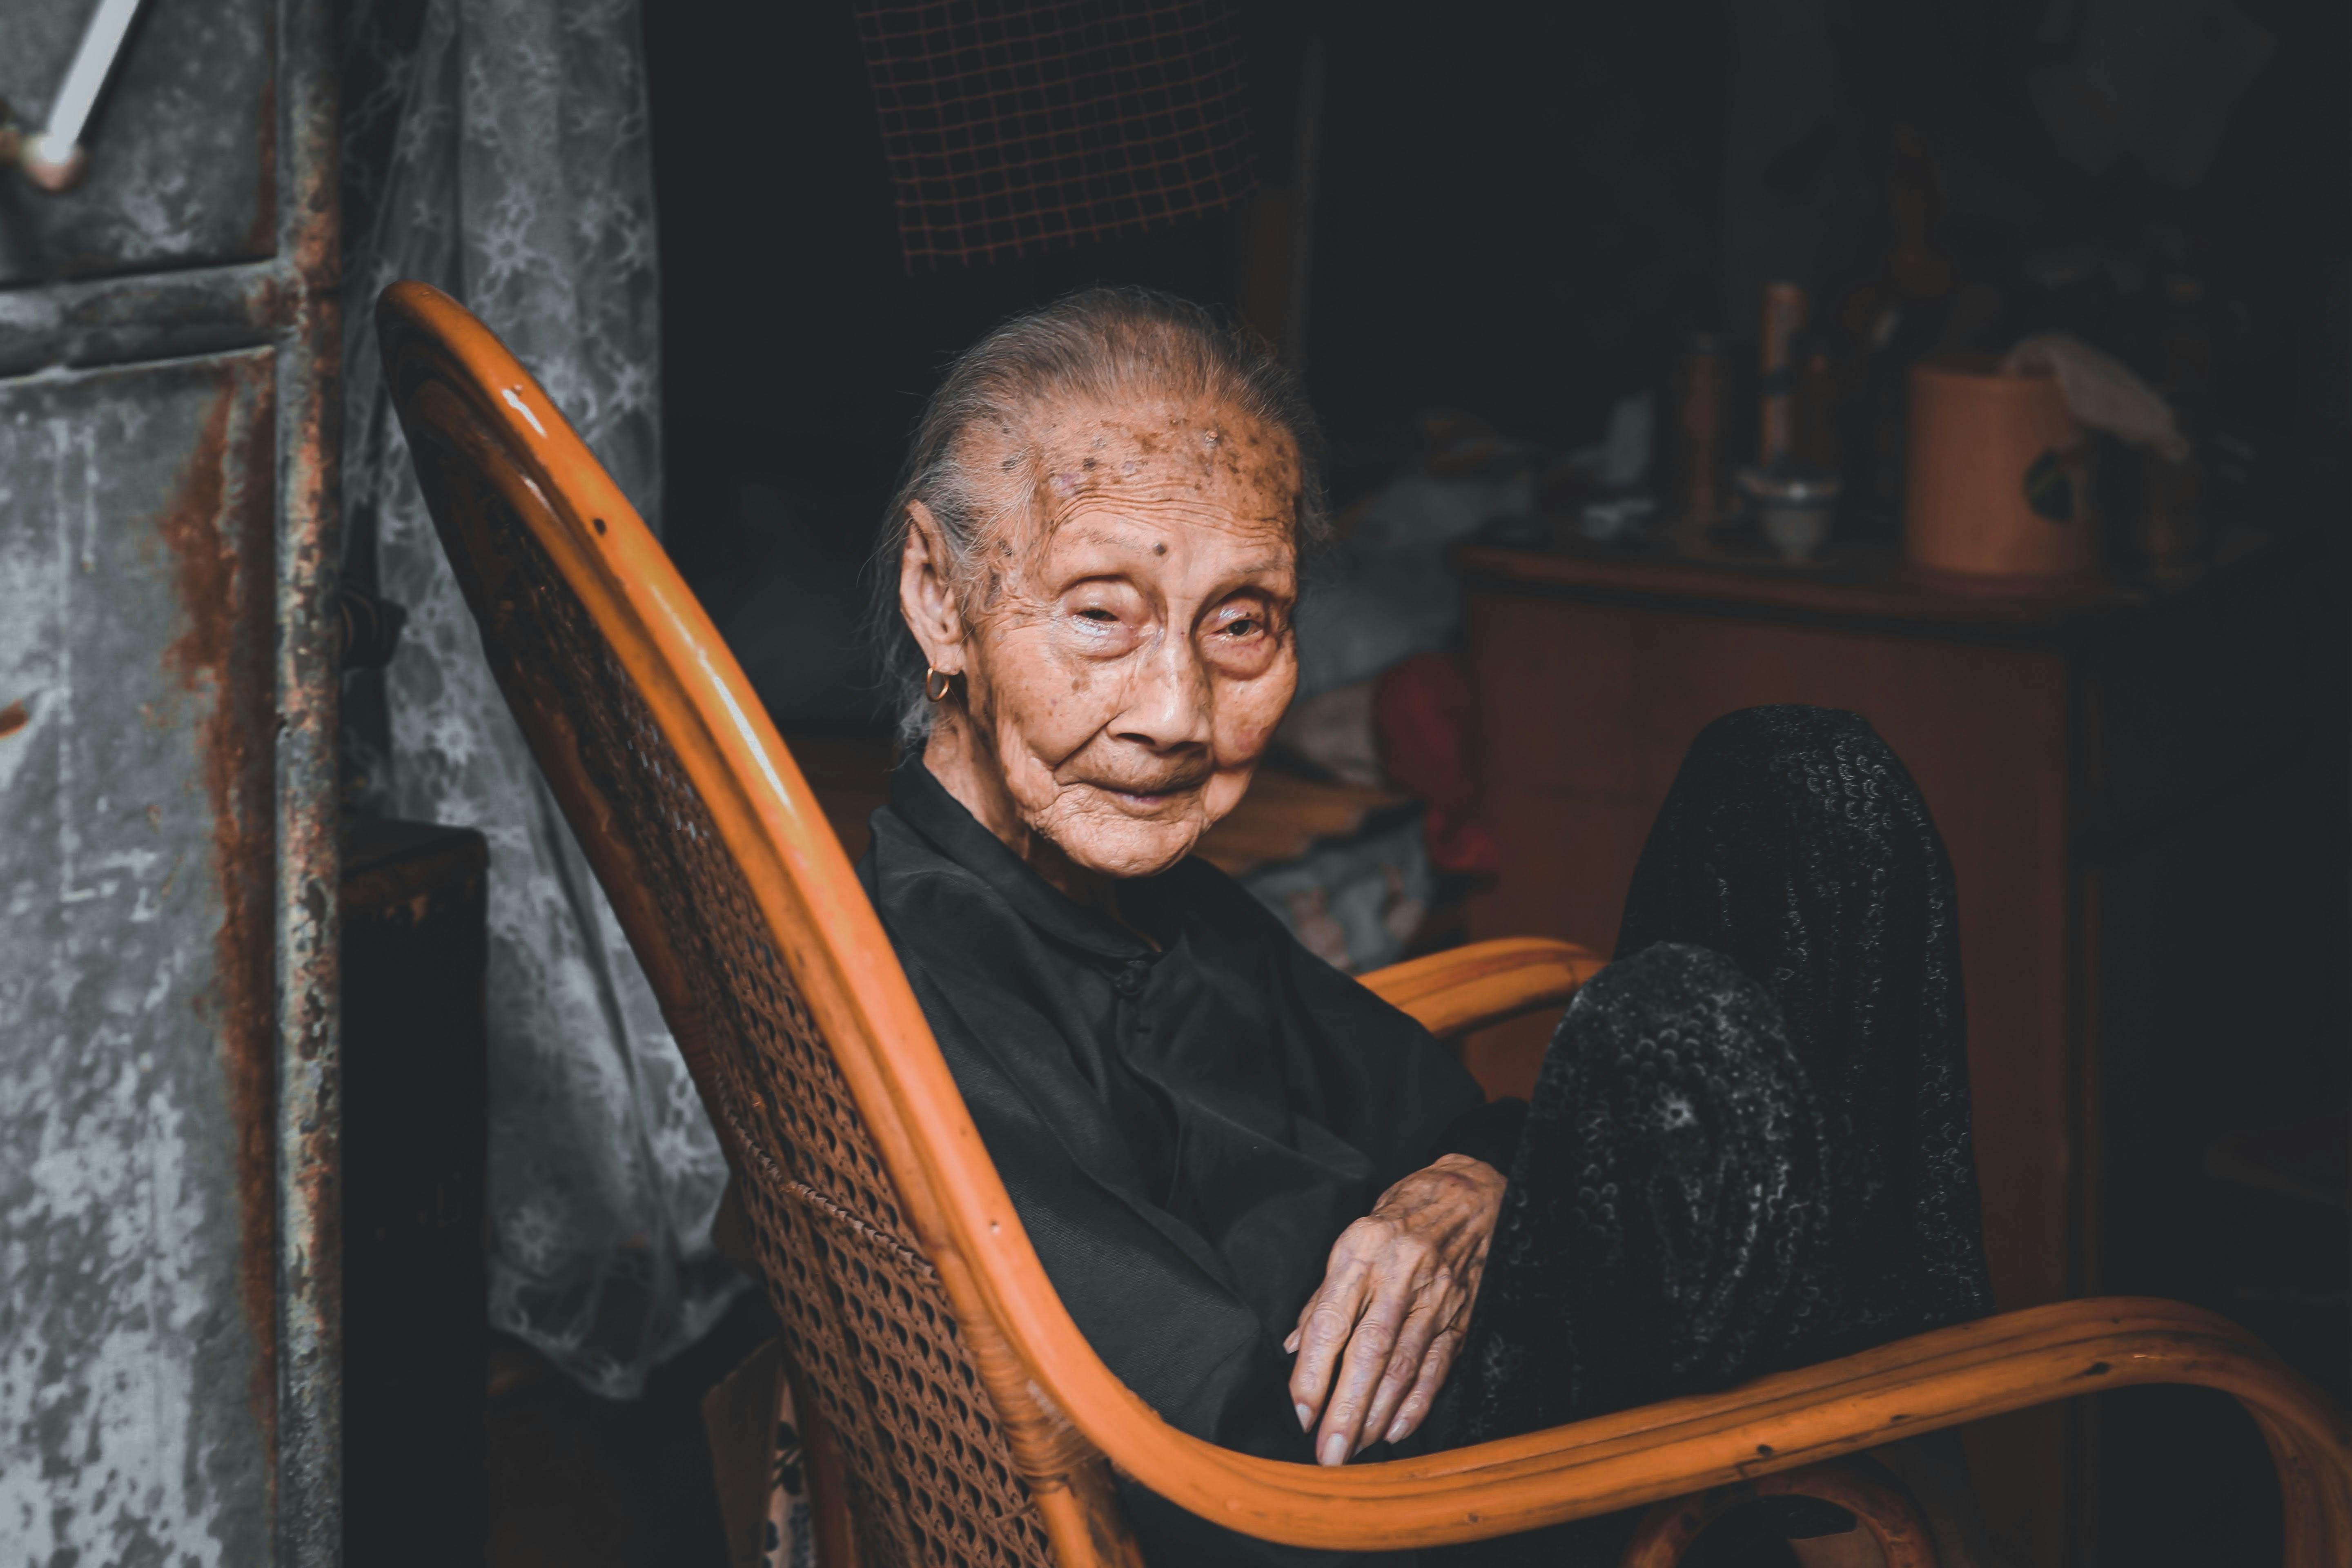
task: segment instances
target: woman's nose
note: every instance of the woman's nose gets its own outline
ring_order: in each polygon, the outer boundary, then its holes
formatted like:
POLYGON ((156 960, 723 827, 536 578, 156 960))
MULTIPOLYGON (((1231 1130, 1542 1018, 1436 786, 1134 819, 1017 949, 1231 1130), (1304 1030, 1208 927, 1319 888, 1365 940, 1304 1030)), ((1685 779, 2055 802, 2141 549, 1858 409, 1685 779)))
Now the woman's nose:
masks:
POLYGON ((1206 743, 1212 733, 1210 710, 1211 687, 1197 653, 1188 638, 1164 637, 1143 657, 1129 687, 1128 706, 1110 727, 1118 736, 1161 752, 1206 743))

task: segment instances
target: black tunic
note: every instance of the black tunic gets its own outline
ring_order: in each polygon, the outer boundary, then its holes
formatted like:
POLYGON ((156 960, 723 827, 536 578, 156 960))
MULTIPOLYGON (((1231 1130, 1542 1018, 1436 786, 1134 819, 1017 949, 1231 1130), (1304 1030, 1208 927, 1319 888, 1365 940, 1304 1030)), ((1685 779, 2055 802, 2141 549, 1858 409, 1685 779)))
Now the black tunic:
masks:
MULTIPOLYGON (((862 873, 1051 1279, 1107 1364, 1182 1430, 1257 1454, 1306 1461, 1308 1445, 1287 1409, 1286 1338, 1337 1237, 1390 1183, 1451 1148, 1485 1157, 1511 1176, 1464 1353, 1413 1447, 1476 1443, 1744 1380, 1979 1314, 1990 1307, 1971 1153, 1956 907, 1948 859, 1923 799, 1886 745, 1855 715, 1783 706, 1727 716, 1697 738, 1640 859, 1614 963, 1579 994, 1545 1057, 1531 1113, 1513 1102, 1481 1109, 1470 1078, 1418 1026, 1305 952, 1240 888, 1197 861, 1122 890, 1122 911, 1162 940, 1161 952, 1050 889, 917 766, 900 770, 862 873)), ((1152 1566, 1346 1561, 1243 1540, 1129 1487, 1129 1516, 1152 1566)), ((1613 1563, 1626 1526, 1622 1516, 1423 1554, 1478 1568, 1613 1563)))
POLYGON ((1292 1362, 1280 1346, 1321 1277, 1331 1243, 1390 1184, 1447 1152, 1469 1152, 1507 1169, 1524 1103, 1486 1103, 1471 1074, 1419 1025, 1300 946, 1276 917, 1223 873, 1198 858, 1121 888, 1121 912, 1160 942, 1159 950, 1055 890, 986 829, 917 761, 898 769, 859 872, 1045 1268, 1079 1328, 1113 1372, 1177 1428, 1232 1448, 1302 1462, 1312 1458, 1286 1389, 1292 1362))

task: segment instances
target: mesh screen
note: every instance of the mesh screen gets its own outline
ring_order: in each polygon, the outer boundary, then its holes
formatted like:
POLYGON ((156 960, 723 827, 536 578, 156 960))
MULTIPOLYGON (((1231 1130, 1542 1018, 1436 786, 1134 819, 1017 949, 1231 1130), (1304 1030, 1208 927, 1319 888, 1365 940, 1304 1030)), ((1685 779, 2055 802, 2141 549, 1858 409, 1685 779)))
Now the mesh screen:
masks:
POLYGON ((1029 254, 1113 234, 1142 230, 1230 206, 1254 186, 1241 45, 1234 13, 1219 0, 1031 0, 1025 4, 977 4, 971 0, 857 0, 857 21, 894 184, 901 240, 908 267, 1029 254))
POLYGON ((890 1181, 844 1079, 756 910, 748 885, 638 690, 581 604, 503 500, 458 460, 418 447, 419 464, 440 468, 438 495, 471 515, 472 527, 443 528, 454 558, 465 552, 458 531, 483 542, 474 563, 496 583, 484 643, 545 766, 572 767, 605 807, 604 820, 574 830, 612 835, 625 845, 658 910, 660 931, 631 937, 662 942, 681 970, 712 1056, 711 1110, 750 1158, 739 1176, 770 1291, 793 1356, 838 1435, 864 1563, 881 1568, 1051 1568, 1052 1552, 936 1275, 900 1214, 890 1181))

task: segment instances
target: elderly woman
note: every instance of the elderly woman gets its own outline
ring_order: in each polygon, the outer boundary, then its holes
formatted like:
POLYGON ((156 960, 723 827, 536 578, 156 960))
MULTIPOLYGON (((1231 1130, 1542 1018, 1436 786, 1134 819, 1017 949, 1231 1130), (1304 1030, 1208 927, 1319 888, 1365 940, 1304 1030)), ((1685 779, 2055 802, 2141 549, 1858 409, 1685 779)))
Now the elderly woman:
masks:
MULTIPOLYGON (((1804 708, 1758 709, 1719 720, 1697 739, 1640 860, 1616 961, 1584 990, 1560 1024, 1531 1102, 1486 1102, 1466 1070, 1420 1026, 1304 950, 1264 907, 1190 849, 1242 797, 1294 690, 1300 549, 1323 527, 1311 422, 1290 382, 1256 343, 1182 302, 1139 291, 1091 291, 1005 325, 963 356, 928 407, 887 525, 884 609, 904 693, 905 754, 860 871, 1045 1266, 1080 1328, 1115 1372, 1179 1428, 1258 1455, 1339 1465, 1360 1454, 1496 1437, 1731 1383, 1982 1313, 1989 1307, 1971 1162, 1952 889, 1939 838, 1901 763, 1855 716, 1804 708)), ((1152 1563, 1323 1561, 1225 1533, 1139 1492, 1131 1509, 1152 1563)), ((1476 1563, 1609 1560, 1607 1521, 1458 1552, 1476 1563)))

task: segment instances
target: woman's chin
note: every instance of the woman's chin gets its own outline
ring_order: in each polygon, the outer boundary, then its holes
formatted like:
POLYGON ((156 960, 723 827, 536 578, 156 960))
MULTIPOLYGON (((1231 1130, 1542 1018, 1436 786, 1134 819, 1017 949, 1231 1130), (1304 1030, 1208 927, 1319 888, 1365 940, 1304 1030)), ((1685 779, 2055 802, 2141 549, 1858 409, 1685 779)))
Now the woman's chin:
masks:
POLYGON ((1190 853, 1206 825, 1196 811, 1170 816, 1134 816, 1114 807, 1072 812, 1044 826, 1047 836, 1068 860, 1090 873, 1118 879, 1153 876, 1171 868, 1190 853))

